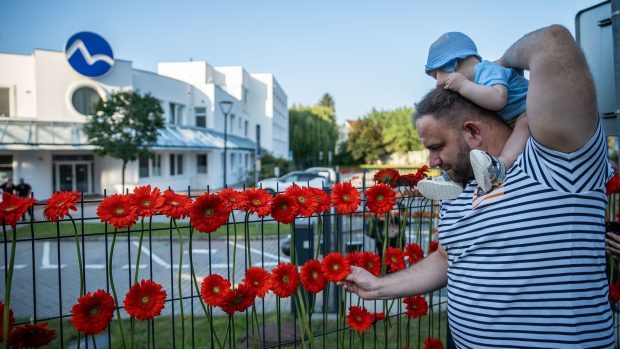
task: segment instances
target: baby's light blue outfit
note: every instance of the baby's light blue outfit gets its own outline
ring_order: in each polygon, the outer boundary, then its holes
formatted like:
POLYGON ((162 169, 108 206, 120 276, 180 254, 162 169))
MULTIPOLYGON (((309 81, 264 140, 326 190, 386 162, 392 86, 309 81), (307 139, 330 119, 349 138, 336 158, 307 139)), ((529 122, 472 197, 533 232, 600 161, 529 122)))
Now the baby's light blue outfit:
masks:
POLYGON ((483 61, 475 65, 474 70, 474 82, 479 85, 489 86, 501 84, 507 87, 507 99, 505 107, 496 113, 505 122, 511 121, 526 111, 526 100, 529 82, 526 78, 520 75, 513 69, 509 69, 489 61, 483 61))

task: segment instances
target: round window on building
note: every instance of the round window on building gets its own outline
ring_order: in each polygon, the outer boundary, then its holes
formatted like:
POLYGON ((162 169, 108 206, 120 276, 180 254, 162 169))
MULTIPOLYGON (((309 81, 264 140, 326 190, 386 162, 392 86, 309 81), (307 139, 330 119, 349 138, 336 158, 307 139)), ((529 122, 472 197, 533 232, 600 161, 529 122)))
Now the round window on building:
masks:
POLYGON ((97 91, 92 88, 88 87, 80 87, 73 92, 72 99, 72 104, 75 109, 81 114, 86 115, 92 115, 95 113, 95 109, 96 105, 101 99, 97 91))

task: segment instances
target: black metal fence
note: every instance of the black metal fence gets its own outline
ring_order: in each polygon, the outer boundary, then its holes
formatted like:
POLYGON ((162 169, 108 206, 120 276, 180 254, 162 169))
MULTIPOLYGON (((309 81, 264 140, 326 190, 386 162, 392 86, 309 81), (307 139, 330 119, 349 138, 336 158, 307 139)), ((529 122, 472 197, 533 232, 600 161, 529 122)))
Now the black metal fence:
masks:
MULTIPOLYGON (((245 212, 233 212, 227 224, 211 234, 204 234, 194 230, 187 219, 179 221, 180 240, 172 220, 161 215, 152 217, 129 228, 116 231, 101 221, 95 212, 102 198, 82 199, 72 217, 53 224, 45 221, 42 214, 43 203, 37 204, 17 227, 16 248, 10 307, 16 317, 16 324, 49 322, 48 327, 56 330, 57 337, 49 346, 61 348, 124 347, 121 337, 127 338, 126 347, 149 348, 193 347, 200 348, 304 347, 309 345, 298 310, 291 301, 298 298, 281 299, 272 294, 255 301, 256 314, 249 310, 229 316, 217 308, 207 307, 206 317, 197 286, 203 277, 216 273, 239 284, 250 264, 270 270, 281 262, 290 261, 290 250, 295 248, 299 267, 307 259, 334 251, 345 253, 356 251, 382 251, 384 221, 368 211, 364 198, 356 214, 340 215, 333 212, 298 219, 291 225, 279 224, 269 217, 260 219, 252 216, 246 221, 245 212), (71 308, 76 302, 80 293, 80 273, 75 243, 74 228, 80 247, 85 292, 101 289, 110 291, 112 277, 119 297, 118 306, 122 308, 122 297, 134 283, 135 277, 154 280, 163 286, 167 295, 162 314, 148 321, 136 321, 120 310, 125 330, 122 337, 115 319, 103 333, 92 338, 79 336, 71 324, 71 308), (111 242, 114 237, 117 243, 114 255, 110 260, 111 242), (138 250, 142 255, 141 261, 136 264, 138 250), (141 245, 139 237, 143 231, 145 240, 141 245), (292 225, 297 233, 291 238, 292 225)), ((445 289, 425 295, 429 307, 428 314, 416 319, 407 318, 402 301, 365 301, 332 284, 315 296, 303 294, 311 314, 307 323, 313 330, 314 347, 349 347, 384 348, 421 347, 425 337, 438 337, 446 344, 447 318, 445 289), (360 305, 373 313, 387 313, 387 319, 378 321, 367 331, 362 334, 352 331, 346 323, 347 307, 360 305)), ((419 243, 427 254, 438 220, 437 209, 432 203, 417 196, 408 190, 398 190, 397 204, 387 219, 391 245, 401 247, 408 243, 419 243)), ((11 228, 4 226, 3 254, 5 281, 7 276, 11 241, 11 228)), ((365 172, 361 176, 360 191, 365 191, 370 175, 365 172)), ((200 195, 187 189, 187 196, 200 195)), ((0 292, 4 294, 5 284, 3 279, 0 292)))

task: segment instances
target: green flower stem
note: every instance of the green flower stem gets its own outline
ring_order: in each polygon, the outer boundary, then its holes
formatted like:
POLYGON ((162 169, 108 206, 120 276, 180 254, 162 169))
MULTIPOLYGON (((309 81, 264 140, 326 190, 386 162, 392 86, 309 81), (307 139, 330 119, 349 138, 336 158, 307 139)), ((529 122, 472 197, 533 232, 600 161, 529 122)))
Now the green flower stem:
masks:
POLYGON ((322 216, 320 213, 318 216, 318 231, 317 250, 315 256, 315 260, 318 260, 320 249, 320 245, 321 239, 323 232, 322 216))
MULTIPOLYGON (((323 333, 326 333, 328 305, 329 296, 329 292, 330 288, 328 283, 327 285, 323 300, 323 306, 324 310, 323 313, 323 333)), ((322 336, 323 344, 323 348, 326 348, 326 336, 324 335, 322 336)))
POLYGON ((234 235, 233 256, 233 262, 232 275, 231 280, 232 288, 235 289, 235 280, 236 268, 235 270, 236 265, 236 261, 237 243, 238 239, 237 234, 237 228, 236 221, 234 215, 235 214, 231 214, 233 222, 233 226, 234 230, 233 231, 234 235))
MULTIPOLYGON (((281 320, 280 316, 277 316, 276 320, 277 324, 277 347, 280 348, 281 348, 281 320)), ((276 296, 276 314, 280 314, 280 297, 278 296, 276 296)))
MULTIPOLYGON (((298 286, 297 290, 297 294, 299 302, 299 307, 301 308, 302 318, 302 324, 304 327, 304 331, 309 334, 310 343, 310 347, 314 349, 314 338, 312 334, 312 331, 307 321, 307 312, 305 307, 305 303, 300 289, 298 286)), ((295 224, 294 221, 291 225, 291 249, 290 254, 292 263, 297 267, 298 263, 297 262, 297 257, 295 251, 295 224)), ((304 343, 303 338, 302 340, 302 346, 304 343)))
MULTIPOLYGON (((138 284, 138 277, 139 273, 140 261, 142 251, 142 247, 144 234, 145 229, 144 228, 144 217, 142 217, 141 222, 141 231, 139 239, 139 243, 135 267, 134 284, 138 284)), ((149 222, 149 229, 151 229, 151 226, 149 222)))
MULTIPOLYGON (((14 264, 16 244, 16 229, 12 229, 12 235, 10 255, 9 264, 9 269, 6 277, 5 284, 5 295, 4 299, 5 301, 3 315, 3 324, 8 324, 9 322, 10 299, 11 295, 11 289, 12 279, 14 268, 14 264)), ((3 344, 7 347, 8 338, 9 332, 9 326, 3 326, 3 344)), ((3 223, 3 231, 5 237, 6 235, 6 227, 3 223)))
MULTIPOLYGON (((68 216, 70 219, 74 229, 74 237, 76 245, 76 249, 78 260, 78 265, 80 277, 80 296, 84 296, 84 271, 82 263, 82 259, 77 227, 74 220, 70 214, 68 216)), ((79 341, 78 343, 78 349, 79 347, 79 341)))
MULTIPOLYGON (((191 271, 193 284, 196 292, 199 296, 201 294, 199 285, 198 284, 195 272, 193 261, 192 245, 193 231, 190 226, 190 238, 189 242, 190 246, 189 245, 190 271, 191 271)), ((209 324, 209 327, 217 342, 219 347, 223 349, 223 345, 220 341, 215 331, 213 331, 213 327, 212 318, 209 310, 205 304, 202 297, 198 297, 199 300, 209 324)), ((226 332, 228 334, 228 328, 226 332)))
MULTIPOLYGON (((249 223, 248 221, 250 213, 248 212, 245 217, 244 226, 244 237, 246 241, 247 249, 248 268, 252 267, 251 248, 251 243, 249 231, 249 223)), ((233 223, 234 221, 234 213, 233 216, 233 223)))
POLYGON ((95 336, 93 335, 91 336, 93 347, 95 349, 97 349, 97 345, 96 343, 95 336))
POLYGON ((124 330, 120 313, 120 306, 118 302, 118 298, 115 287, 112 268, 113 266, 113 257, 116 240, 117 234, 117 230, 115 227, 114 231, 111 246, 109 259, 108 264, 108 269, 110 285, 116 305, 117 322, 120 330, 120 333, 124 349, 128 348, 127 347, 124 334, 124 330))
MULTIPOLYGON (((76 245, 76 249, 78 262, 78 266, 80 278, 80 291, 79 293, 80 297, 84 295, 84 272, 82 264, 82 259, 79 239, 76 225, 72 217, 69 213, 68 215, 73 226, 74 234, 74 238, 76 245)), ((77 349, 80 349, 81 343, 80 336, 81 338, 81 334, 78 330, 77 337, 77 349)))
POLYGON ((258 333, 260 346, 264 345, 263 344, 262 336, 261 334, 259 321, 256 309, 255 304, 252 304, 253 325, 254 327, 254 321, 256 321, 257 333, 258 333))
POLYGON ((229 317, 229 322, 231 330, 231 337, 230 339, 233 349, 236 349, 236 342, 235 327, 234 318, 233 314, 230 314, 229 317))
POLYGON ((180 307, 181 319, 181 349, 184 348, 185 328, 184 310, 182 290, 182 273, 183 251, 183 241, 182 234, 179 228, 175 219, 171 219, 178 234, 179 240, 179 257, 178 278, 177 282, 178 284, 178 288, 180 303, 179 302, 180 307))
MULTIPOLYGON (((346 294, 343 289, 342 293, 343 295, 343 300, 342 304, 343 306, 342 310, 342 314, 343 330, 346 326, 346 302, 347 304, 346 298, 347 300, 346 294)), ((340 348, 344 348, 345 337, 345 333, 347 333, 343 331, 341 338, 341 344, 340 348)))

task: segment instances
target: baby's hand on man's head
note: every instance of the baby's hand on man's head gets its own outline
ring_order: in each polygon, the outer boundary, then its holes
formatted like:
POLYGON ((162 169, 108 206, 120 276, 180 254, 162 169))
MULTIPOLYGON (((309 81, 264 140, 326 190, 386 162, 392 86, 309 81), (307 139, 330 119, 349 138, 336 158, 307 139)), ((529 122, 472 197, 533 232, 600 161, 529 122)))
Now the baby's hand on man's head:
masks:
POLYGON ((459 92, 467 79, 466 78, 462 73, 450 73, 447 78, 445 82, 444 89, 448 89, 457 92, 459 92))

